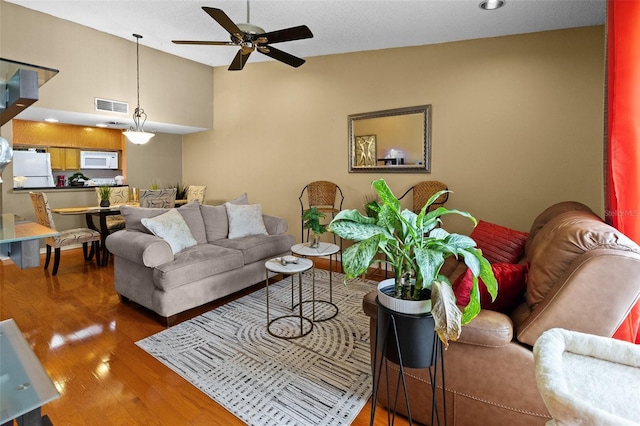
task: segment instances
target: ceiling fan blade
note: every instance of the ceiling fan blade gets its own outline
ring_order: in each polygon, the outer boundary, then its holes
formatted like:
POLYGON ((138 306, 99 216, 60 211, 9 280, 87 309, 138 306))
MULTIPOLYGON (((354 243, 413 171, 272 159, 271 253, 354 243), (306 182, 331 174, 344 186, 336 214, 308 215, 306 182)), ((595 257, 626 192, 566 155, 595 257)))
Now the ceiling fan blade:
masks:
POLYGON ((313 35, 309 28, 305 25, 300 25, 302 26, 298 26, 255 35, 254 39, 258 39, 260 43, 265 44, 269 44, 303 39, 312 38, 313 35), (262 42, 261 38, 266 38, 266 42, 262 42))
POLYGON ((237 71, 242 70, 248 59, 251 53, 251 51, 247 52, 249 53, 243 54, 243 53, 242 49, 240 49, 234 58, 231 64, 228 69, 230 71, 237 71))
POLYGON ((193 45, 227 45, 234 46, 237 45, 230 41, 204 41, 184 40, 172 40, 172 43, 178 44, 193 45))
POLYGON ((241 40, 243 39, 243 33, 233 21, 220 9, 208 7, 202 7, 203 10, 208 14, 236 39, 241 40))
POLYGON ((304 59, 294 56, 288 53, 282 51, 270 46, 261 46, 258 51, 272 58, 297 68, 306 62, 304 59))

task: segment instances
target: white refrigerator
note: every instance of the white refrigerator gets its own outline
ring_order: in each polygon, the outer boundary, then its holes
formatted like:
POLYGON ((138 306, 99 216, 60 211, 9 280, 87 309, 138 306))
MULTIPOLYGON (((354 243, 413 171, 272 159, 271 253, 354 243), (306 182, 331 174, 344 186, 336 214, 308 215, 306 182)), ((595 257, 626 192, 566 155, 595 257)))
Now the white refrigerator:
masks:
MULTIPOLYGON (((26 178, 22 185, 25 188, 54 187, 55 186, 51 169, 50 154, 30 151, 14 151, 13 156, 13 178, 21 176, 26 178)), ((14 187, 18 187, 17 183, 14 179, 14 187)))

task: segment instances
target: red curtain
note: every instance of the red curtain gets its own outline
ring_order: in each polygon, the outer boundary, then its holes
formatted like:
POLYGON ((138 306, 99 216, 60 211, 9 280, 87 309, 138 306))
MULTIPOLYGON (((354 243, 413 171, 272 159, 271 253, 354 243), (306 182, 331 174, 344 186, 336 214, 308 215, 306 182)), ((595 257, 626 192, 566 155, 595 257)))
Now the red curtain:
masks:
MULTIPOLYGON (((640 0, 608 0, 607 52, 607 97, 607 137, 606 214, 608 222, 640 245, 640 0)), ((640 343, 640 301, 614 335, 615 338, 640 343)))

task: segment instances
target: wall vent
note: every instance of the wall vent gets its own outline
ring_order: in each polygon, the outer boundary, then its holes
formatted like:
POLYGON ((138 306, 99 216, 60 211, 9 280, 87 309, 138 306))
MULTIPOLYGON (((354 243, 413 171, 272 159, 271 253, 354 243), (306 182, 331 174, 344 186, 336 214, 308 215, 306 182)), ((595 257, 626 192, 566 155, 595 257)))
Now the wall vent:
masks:
POLYGON ((94 98, 95 102, 95 111, 104 111, 122 113, 129 114, 129 108, 128 103, 119 101, 111 100, 100 98, 94 98))

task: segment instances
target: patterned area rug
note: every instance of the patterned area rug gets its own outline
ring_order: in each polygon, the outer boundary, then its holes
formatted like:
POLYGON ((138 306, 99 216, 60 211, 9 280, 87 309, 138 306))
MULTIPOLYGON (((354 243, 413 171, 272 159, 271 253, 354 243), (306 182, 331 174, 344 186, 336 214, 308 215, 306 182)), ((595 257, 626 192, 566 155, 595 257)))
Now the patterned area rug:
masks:
MULTIPOLYGON (((265 288, 142 340, 136 344, 191 383, 249 425, 349 425, 366 403, 372 392, 372 380, 370 370, 368 319, 362 310, 362 296, 376 286, 371 282, 354 282, 345 287, 342 282, 342 274, 333 273, 333 301, 340 310, 334 319, 314 323, 311 333, 299 339, 286 340, 273 337, 266 331, 266 315, 265 288)), ((291 313, 291 279, 287 278, 269 286, 270 318, 291 313)), ((329 300, 329 271, 317 269, 316 274, 316 300, 329 300)), ((307 271, 303 276, 303 300, 312 299, 312 271, 307 271)), ((324 303, 316 303, 316 318, 324 318, 332 315, 336 308, 324 303)), ((285 332, 287 327, 300 328, 299 321, 283 321, 275 322, 271 330, 285 332)), ((304 313, 311 317, 312 303, 303 303, 304 313)), ((298 281, 296 276, 295 285, 297 302, 298 281)))

